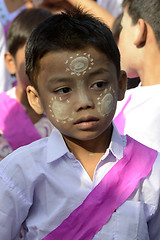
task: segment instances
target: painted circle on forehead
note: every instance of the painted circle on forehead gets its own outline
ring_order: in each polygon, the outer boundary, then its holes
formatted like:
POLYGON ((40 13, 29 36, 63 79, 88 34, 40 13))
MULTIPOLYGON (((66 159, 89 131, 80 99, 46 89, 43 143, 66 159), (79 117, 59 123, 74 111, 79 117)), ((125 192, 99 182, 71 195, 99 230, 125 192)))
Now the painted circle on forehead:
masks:
POLYGON ((73 60, 70 64, 69 66, 72 71, 75 72, 79 73, 84 71, 88 68, 89 62, 87 58, 82 56, 83 57, 78 57, 73 60))
POLYGON ((75 59, 72 55, 69 59, 70 60, 66 60, 65 64, 69 66, 66 67, 66 72, 70 72, 71 75, 75 75, 80 76, 85 74, 87 70, 91 70, 93 65, 94 65, 94 63, 93 59, 89 53, 82 53, 84 54, 80 56, 80 55, 78 52, 75 57, 75 59))

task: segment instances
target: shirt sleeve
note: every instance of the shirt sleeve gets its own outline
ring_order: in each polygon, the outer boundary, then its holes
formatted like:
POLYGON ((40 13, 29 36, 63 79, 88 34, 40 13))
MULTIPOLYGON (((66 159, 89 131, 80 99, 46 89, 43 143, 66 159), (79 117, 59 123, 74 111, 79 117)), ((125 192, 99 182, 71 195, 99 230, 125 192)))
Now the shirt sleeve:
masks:
POLYGON ((29 204, 27 202, 23 197, 20 192, 13 183, 7 179, 7 176, 3 175, 0 178, 0 233, 1 239, 6 240, 14 240, 18 239, 18 238, 21 228, 23 221, 25 220, 28 213, 29 208, 29 204))

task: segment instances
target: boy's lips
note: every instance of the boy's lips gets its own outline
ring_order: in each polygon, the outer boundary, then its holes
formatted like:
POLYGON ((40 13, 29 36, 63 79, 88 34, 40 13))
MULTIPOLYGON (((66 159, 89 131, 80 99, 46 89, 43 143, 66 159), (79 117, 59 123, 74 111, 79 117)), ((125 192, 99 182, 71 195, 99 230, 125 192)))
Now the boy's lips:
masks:
POLYGON ((99 120, 98 118, 94 117, 83 117, 79 119, 73 124, 77 127, 82 130, 93 128, 97 123, 99 120))

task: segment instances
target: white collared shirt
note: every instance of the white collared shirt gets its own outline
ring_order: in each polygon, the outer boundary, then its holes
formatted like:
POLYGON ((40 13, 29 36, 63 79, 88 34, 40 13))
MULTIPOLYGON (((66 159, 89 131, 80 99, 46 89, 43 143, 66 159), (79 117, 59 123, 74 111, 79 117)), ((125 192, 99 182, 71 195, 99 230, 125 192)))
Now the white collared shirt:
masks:
POLYGON ((97 0, 97 3, 102 7, 105 9, 115 17, 119 17, 117 16, 122 13, 122 5, 121 5, 123 0, 97 0))
MULTIPOLYGON (((126 145, 126 136, 120 136, 115 127, 114 128, 110 145, 106 152, 99 162, 95 170, 93 181, 92 181, 83 167, 80 163, 68 149, 60 133, 55 128, 48 138, 38 140, 27 146, 20 148, 12 153, 0 163, 0 238, 4 240, 13 240, 17 239, 22 223, 24 228, 25 235, 24 240, 40 240, 59 225, 74 209, 80 205, 94 187, 100 182, 103 177, 119 159, 123 157, 124 149, 126 145)), ((153 214, 153 218, 149 226, 150 236, 151 240, 160 240, 160 219, 154 215, 158 208, 160 188, 160 159, 158 155, 151 174, 139 187, 125 203, 121 205, 99 232, 95 235, 94 240, 114 239, 123 240, 132 240, 134 239, 145 240, 149 239, 147 223, 151 219, 153 214), (159 235, 152 237, 155 230, 157 230, 159 235)))
POLYGON ((156 150, 160 152, 160 84, 149 86, 139 86, 135 88, 127 90, 125 94, 125 98, 117 103, 117 109, 115 114, 115 118, 120 113, 122 108, 125 119, 124 134, 127 134, 136 140, 147 146, 156 150), (131 101, 125 106, 125 104, 131 95, 131 101))

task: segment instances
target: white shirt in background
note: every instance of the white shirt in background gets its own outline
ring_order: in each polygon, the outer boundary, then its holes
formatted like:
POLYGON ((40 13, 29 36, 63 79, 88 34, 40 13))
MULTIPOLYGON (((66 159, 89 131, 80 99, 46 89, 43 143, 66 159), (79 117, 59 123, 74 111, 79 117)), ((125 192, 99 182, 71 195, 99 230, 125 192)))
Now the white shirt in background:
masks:
POLYGON ((115 17, 117 17, 122 11, 122 7, 121 5, 123 0, 97 0, 97 2, 99 5, 105 9, 115 17))
MULTIPOLYGON (((128 99, 129 99, 131 95, 131 99, 124 109, 123 112, 125 119, 124 134, 127 134, 136 140, 151 148, 152 148, 160 152, 160 84, 149 86, 140 86, 127 90, 125 94, 125 98, 117 103, 117 109, 115 115, 115 117, 120 113, 128 99)), ((118 117, 117 120, 118 122, 118 117)))

